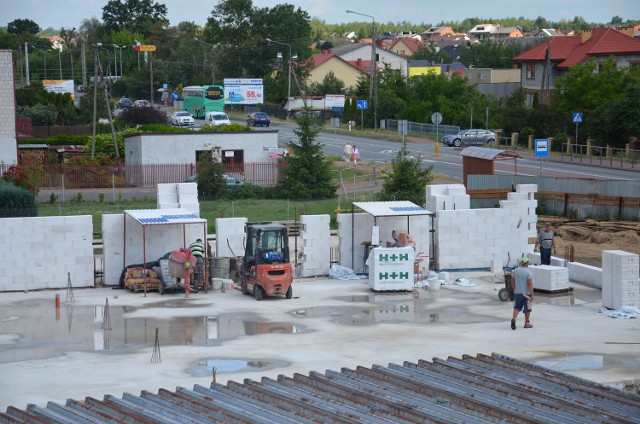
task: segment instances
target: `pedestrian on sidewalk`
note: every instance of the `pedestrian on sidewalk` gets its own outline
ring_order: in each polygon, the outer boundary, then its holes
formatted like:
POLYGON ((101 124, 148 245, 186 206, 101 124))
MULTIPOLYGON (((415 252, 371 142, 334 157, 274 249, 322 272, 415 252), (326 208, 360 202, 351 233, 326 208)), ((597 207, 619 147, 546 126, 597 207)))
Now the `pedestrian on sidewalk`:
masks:
POLYGON ((532 310, 531 305, 534 297, 533 282, 533 272, 528 268, 529 264, 529 259, 526 257, 520 260, 520 266, 516 269, 513 272, 511 283, 515 298, 512 318, 511 321, 511 329, 516 330, 516 320, 520 311, 523 311, 525 315, 525 321, 524 328, 531 328, 533 327, 530 321, 530 315, 532 310))
POLYGON ((359 151, 356 146, 357 145, 353 145, 353 151, 352 153, 354 165, 357 167, 357 161, 359 157, 359 151))
POLYGON ((539 246, 541 265, 550 265, 552 248, 554 254, 557 254, 556 251, 554 240, 555 237, 549 222, 545 222, 543 229, 539 232, 534 248, 535 252, 539 246))
POLYGON ((347 142, 344 147, 343 154, 343 158, 347 164, 350 164, 351 157, 353 153, 353 148, 350 142, 347 142))

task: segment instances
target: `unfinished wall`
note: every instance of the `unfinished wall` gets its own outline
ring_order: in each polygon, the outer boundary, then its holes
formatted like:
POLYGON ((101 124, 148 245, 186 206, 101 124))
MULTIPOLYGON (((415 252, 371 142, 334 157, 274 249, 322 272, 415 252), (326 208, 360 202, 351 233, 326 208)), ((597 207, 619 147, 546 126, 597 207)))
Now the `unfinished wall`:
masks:
MULTIPOLYGON (((125 257, 124 214, 104 214, 102 218, 102 228, 104 259, 104 281, 106 285, 117 285, 124 265, 143 263, 143 226, 131 218, 127 216, 126 237, 126 259, 125 257)), ((146 262, 155 261, 166 253, 183 247, 187 247, 198 238, 204 238, 204 231, 203 224, 189 224, 185 225, 179 224, 168 224, 164 225, 146 225, 146 262)))
POLYGON ((330 215, 301 215, 302 230, 301 235, 303 245, 301 249, 301 277, 309 277, 329 274, 330 264, 330 215))
MULTIPOLYGON (((515 260, 530 250, 527 238, 536 236, 536 224, 537 216, 535 212, 537 201, 533 198, 538 186, 530 184, 516 186, 516 192, 508 193, 508 199, 500 201, 500 208, 442 210, 436 208, 436 247, 437 269, 491 268, 495 260, 505 265, 509 254, 513 265, 515 260)), ((455 204, 454 198, 461 195, 456 188, 439 190, 435 187, 428 191, 427 205, 440 205, 455 204)))
POLYGON ((217 218, 215 222, 216 226, 216 257, 227 257, 231 258, 244 256, 245 252, 245 225, 247 222, 247 218, 217 218))
POLYGON ((50 217, 6 218, 0 219, 0 285, 0 291, 19 291, 49 288, 63 288, 67 286, 69 272, 74 287, 94 286, 93 229, 91 216, 57 216, 50 217))
MULTIPOLYGON (((353 214, 355 229, 352 242, 352 214, 337 214, 340 257, 339 265, 353 269, 357 272, 364 272, 364 255, 365 247, 361 243, 371 240, 372 227, 374 223, 374 217, 365 213, 359 213, 353 214), (353 263, 352 260, 352 250, 353 252, 353 263)), ((416 244, 416 255, 428 256, 430 249, 430 239, 431 217, 426 215, 408 217, 404 216, 377 218, 377 224, 380 228, 380 241, 382 246, 386 246, 386 242, 392 242, 392 231, 409 232, 416 244)))

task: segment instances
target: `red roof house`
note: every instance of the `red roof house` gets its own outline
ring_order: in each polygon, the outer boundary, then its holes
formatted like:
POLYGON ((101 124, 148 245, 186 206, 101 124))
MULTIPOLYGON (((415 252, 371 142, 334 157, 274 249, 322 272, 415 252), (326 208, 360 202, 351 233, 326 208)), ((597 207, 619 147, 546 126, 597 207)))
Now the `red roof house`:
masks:
POLYGON ((578 36, 551 37, 546 41, 516 56, 513 60, 521 63, 521 78, 523 89, 531 96, 542 89, 543 77, 545 73, 545 64, 548 50, 550 67, 546 72, 549 77, 549 88, 553 90, 555 80, 566 72, 573 66, 581 64, 594 57, 598 62, 604 62, 612 58, 616 63, 618 67, 633 66, 640 66, 640 40, 634 39, 632 33, 611 28, 595 28, 582 31, 578 36))

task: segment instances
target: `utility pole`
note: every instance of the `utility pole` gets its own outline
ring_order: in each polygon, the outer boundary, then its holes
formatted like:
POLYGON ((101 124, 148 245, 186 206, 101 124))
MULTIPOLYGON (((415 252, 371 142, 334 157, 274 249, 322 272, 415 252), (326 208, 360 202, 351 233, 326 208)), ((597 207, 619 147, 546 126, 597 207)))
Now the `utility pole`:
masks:
POLYGON ((117 52, 116 48, 120 47, 116 45, 113 46, 114 50, 114 75, 116 78, 116 80, 118 75, 117 58, 117 52))
POLYGON ((154 98, 153 91, 153 60, 152 62, 153 53, 149 51, 149 55, 150 75, 150 101, 152 105, 153 103, 154 98))
POLYGON ((27 85, 30 85, 30 79, 29 60, 29 55, 28 42, 24 42, 25 58, 26 77, 26 81, 27 85))
POLYGON ((83 41, 81 44, 81 49, 82 69, 82 83, 84 88, 86 89, 87 87, 87 74, 86 59, 85 44, 83 41))
POLYGON ((59 61, 59 70, 60 80, 64 79, 63 78, 62 73, 62 66, 61 55, 61 51, 62 50, 58 49, 59 61))
POLYGON ((93 92, 93 124, 92 133, 91 156, 92 161, 95 157, 96 128, 97 122, 97 95, 98 73, 98 48, 102 44, 97 42, 94 46, 94 69, 93 92))
POLYGON ((377 114, 377 72, 376 49, 376 24, 374 16, 358 12, 351 10, 346 10, 346 13, 356 14, 358 15, 367 17, 372 19, 372 28, 371 51, 371 67, 370 90, 370 99, 374 104, 374 129, 378 129, 377 114))

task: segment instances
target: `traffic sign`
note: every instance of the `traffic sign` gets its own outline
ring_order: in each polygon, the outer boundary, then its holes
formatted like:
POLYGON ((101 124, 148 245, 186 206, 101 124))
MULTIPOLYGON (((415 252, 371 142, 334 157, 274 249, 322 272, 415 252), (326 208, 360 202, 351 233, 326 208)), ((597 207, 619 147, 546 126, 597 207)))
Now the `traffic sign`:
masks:
POLYGON ((536 139, 535 142, 535 156, 538 157, 548 157, 549 155, 549 140, 547 139, 536 139))
POLYGON ((573 123, 582 123, 583 121, 583 113, 581 112, 574 112, 572 116, 573 116, 572 121, 573 119, 573 123))
POLYGON ((442 122, 443 117, 441 113, 440 112, 436 112, 431 115, 431 119, 433 123, 433 124, 438 125, 442 122))
POLYGON ((368 109, 368 100, 357 100, 357 109, 360 110, 368 109))
POLYGON ((155 52, 156 50, 156 46, 154 45, 135 45, 133 49, 139 52, 155 52))

